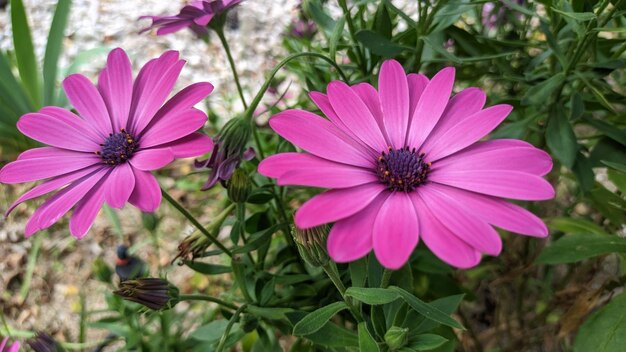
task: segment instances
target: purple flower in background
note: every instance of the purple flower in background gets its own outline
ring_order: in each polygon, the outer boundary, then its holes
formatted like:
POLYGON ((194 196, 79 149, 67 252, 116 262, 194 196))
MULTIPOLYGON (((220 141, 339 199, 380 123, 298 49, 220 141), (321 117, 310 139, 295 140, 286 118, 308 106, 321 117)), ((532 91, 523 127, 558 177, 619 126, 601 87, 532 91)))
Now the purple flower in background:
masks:
POLYGON ((243 0, 215 0, 211 1, 195 0, 190 4, 183 7, 177 15, 169 16, 143 16, 139 19, 151 19, 152 23, 149 27, 142 29, 140 33, 147 31, 154 28, 158 28, 157 35, 164 35, 176 32, 185 28, 189 28, 199 36, 204 36, 208 34, 207 27, 213 18, 225 12, 240 3, 243 0))
MULTIPOLYGON (((511 9, 507 4, 502 2, 499 6, 492 2, 484 4, 482 11, 482 22, 485 27, 489 29, 493 29, 505 21, 508 13, 511 9)), ((513 0, 516 4, 520 5, 524 4, 524 0, 513 0)), ((517 13, 518 17, 522 14, 517 13)))
POLYGON ((5 348, 6 345, 8 341, 8 337, 6 338, 4 338, 0 344, 0 352, 18 352, 21 346, 20 347, 20 343, 16 341, 6 349, 5 348))
POLYGON ((290 26, 290 32, 291 36, 298 38, 305 39, 311 39, 317 31, 317 27, 315 23, 311 20, 304 18, 300 17, 293 20, 290 26))

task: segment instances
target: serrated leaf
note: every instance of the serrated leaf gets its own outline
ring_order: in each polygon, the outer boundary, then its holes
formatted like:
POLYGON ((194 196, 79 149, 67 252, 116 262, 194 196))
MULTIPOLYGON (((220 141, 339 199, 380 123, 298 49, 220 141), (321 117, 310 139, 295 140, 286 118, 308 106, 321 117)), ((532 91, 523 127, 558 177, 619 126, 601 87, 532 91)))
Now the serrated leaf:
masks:
POLYGON ((444 325, 458 329, 465 330, 463 326, 451 317, 434 306, 423 301, 406 291, 398 287, 393 286, 388 289, 395 291, 409 306, 428 319, 432 320, 444 325))
POLYGON ((336 302, 316 310, 308 314, 294 326, 293 334, 297 336, 305 336, 314 333, 319 330, 335 315, 341 311, 348 308, 346 304, 342 302, 336 302))
POLYGON ((560 264, 577 262, 586 259, 611 253, 626 253, 626 239, 615 236, 605 236, 593 234, 582 234, 569 234, 562 237, 544 249, 536 261, 537 264, 560 264))
POLYGON ((345 296, 351 297, 364 303, 371 305, 380 305, 390 303, 398 299, 399 297, 397 293, 392 290, 384 288, 372 288, 354 287, 350 287, 345 291, 345 296))
POLYGON ((613 298, 607 305, 590 315, 585 321, 581 327, 575 340, 574 347, 574 352, 585 352, 589 351, 600 352, 604 352, 623 351, 626 341, 626 303, 626 293, 623 293, 618 296, 613 298))

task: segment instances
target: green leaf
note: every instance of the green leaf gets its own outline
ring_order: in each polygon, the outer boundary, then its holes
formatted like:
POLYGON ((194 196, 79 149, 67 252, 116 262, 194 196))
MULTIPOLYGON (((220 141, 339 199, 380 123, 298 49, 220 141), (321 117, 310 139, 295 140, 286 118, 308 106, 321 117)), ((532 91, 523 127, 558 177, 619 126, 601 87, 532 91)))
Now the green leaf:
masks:
POLYGON ((592 169, 592 164, 590 160, 584 155, 579 151, 574 165, 572 169, 578 180, 582 191, 586 192, 590 191, 593 187, 595 183, 595 177, 594 173, 592 169))
POLYGON ((364 287, 367 277, 367 258, 365 257, 358 260, 349 263, 349 269, 351 281, 353 287, 364 287))
POLYGON ((386 5, 386 1, 381 1, 375 14, 374 23, 373 27, 376 32, 386 38, 391 39, 392 37, 392 29, 393 25, 391 21, 390 15, 386 5))
POLYGON ((233 248, 231 251, 234 254, 248 253, 259 248, 270 240, 272 235, 277 231, 285 225, 283 224, 275 224, 269 228, 258 232, 250 236, 247 243, 242 246, 233 248))
POLYGON ((615 236, 605 236, 593 234, 569 234, 562 237, 544 249, 535 262, 539 264, 556 264, 571 263, 594 257, 616 252, 626 253, 626 239, 615 236))
POLYGON ((321 3, 317 0, 308 0, 303 3, 303 7, 304 9, 316 23, 320 28, 322 28, 325 34, 330 34, 335 27, 335 21, 325 12, 321 3))
POLYGON ((588 123, 592 126, 605 134, 605 135, 626 147, 626 131, 608 123, 594 118, 586 118, 584 121, 588 123))
POLYGON ((546 130, 546 141, 548 146, 557 159, 565 166, 571 169, 574 165, 578 151, 578 146, 576 137, 572 128, 569 122, 561 109, 553 109, 549 117, 546 130))
POLYGON ((183 263, 193 270, 200 273, 208 275, 215 275, 227 273, 231 272, 232 270, 230 266, 228 266, 213 264, 193 261, 185 260, 184 259, 183 263))
POLYGON ((329 57, 333 60, 335 60, 338 45, 343 35, 345 24, 345 19, 346 18, 342 17, 335 23, 335 27, 329 39, 329 57))
POLYGON ((459 323, 448 315, 432 305, 424 302, 410 293, 398 287, 393 286, 389 288, 397 293, 398 293, 403 300, 416 311, 421 314, 428 319, 432 320, 447 326, 464 330, 466 329, 459 323))
POLYGON ((280 320, 287 319, 286 314, 294 311, 293 309, 289 308, 260 307, 251 305, 249 305, 246 309, 247 312, 255 316, 261 317, 266 319, 275 320, 280 320))
POLYGON ((575 20, 580 21, 589 21, 594 19, 597 17, 594 13, 590 12, 572 12, 562 11, 552 7, 552 10, 558 13, 575 20))
POLYGON ((392 58, 398 55, 404 51, 411 48, 404 47, 391 41, 385 37, 377 33, 370 30, 361 30, 356 33, 356 39, 364 45, 368 49, 374 54, 388 58, 392 58))
POLYGON ((9 108, 15 112, 15 116, 13 117, 4 115, 0 116, 0 120, 7 121, 7 118, 11 118, 14 126, 14 123, 21 115, 35 110, 35 109, 23 86, 15 77, 12 72, 8 59, 4 53, 0 52, 0 95, 3 99, 3 103, 6 103, 9 108))
POLYGON ((626 165, 624 164, 616 163, 602 160, 601 162, 606 165, 614 169, 624 172, 626 172, 626 165))
POLYGON ((431 334, 422 334, 410 338, 409 342, 408 347, 418 351, 426 351, 434 349, 442 345, 449 340, 444 337, 439 335, 431 334))
POLYGON ((561 72, 542 82, 529 88, 524 96, 521 101, 522 105, 543 105, 552 92, 565 80, 565 75, 561 72))
POLYGON ((192 338, 199 341, 210 342, 217 342, 221 338, 225 331, 228 324, 228 320, 220 319, 222 320, 215 320, 205 325, 201 326, 191 333, 190 336, 192 338))
POLYGON ((610 111, 614 113, 617 113, 613 106, 612 105, 607 99, 604 95, 593 83, 593 82, 586 79, 585 76, 577 71, 574 71, 574 74, 583 81, 584 84, 590 89, 592 93, 600 103, 601 104, 610 111))
POLYGON ((463 62, 462 60, 449 52, 445 49, 443 47, 441 43, 433 40, 432 38, 438 33, 434 33, 429 37, 423 37, 422 39, 427 46, 434 51, 448 60, 456 64, 462 64, 463 62))
POLYGON ((348 308, 346 304, 342 302, 336 302, 316 310, 308 314, 294 326, 293 334, 297 336, 303 336, 311 334, 321 329, 334 315, 343 310, 348 308))
POLYGON ((345 291, 345 296, 352 297, 364 303, 371 305, 380 305, 390 303, 398 299, 399 297, 397 293, 392 290, 384 288, 372 288, 354 287, 350 287, 345 291))
POLYGON ((558 218, 554 218, 550 221, 549 226, 552 230, 560 231, 566 233, 591 233, 599 235, 608 235, 603 229, 603 228, 590 221, 583 219, 578 219, 566 217, 562 217, 558 218))
POLYGON ((614 298, 604 307, 590 315, 584 322, 579 331, 574 343, 574 352, 585 352, 589 351, 600 352, 604 352, 623 351, 626 343, 626 305, 626 293, 623 293, 614 298))
MULTIPOLYGON (((607 173, 609 180, 615 184, 622 194, 626 194, 626 172, 622 172, 614 169, 609 169, 607 173)), ((622 166, 626 167, 626 164, 622 166)))
POLYGON ((13 40, 19 73, 22 81, 32 100, 37 108, 41 105, 39 80, 38 79, 39 71, 37 65, 32 39, 25 10, 24 5, 22 0, 11 0, 11 16, 13 36, 13 40))
POLYGON ((45 54, 43 68, 44 98, 43 105, 53 105, 55 101, 56 96, 55 92, 58 67, 58 61, 62 48, 64 33, 69 15, 71 4, 71 0, 59 0, 56 7, 49 34, 45 54))
POLYGON ((306 338, 316 344, 332 348, 340 348, 353 347, 358 348, 359 342, 357 335, 353 332, 345 328, 332 323, 327 323, 320 329, 314 333, 306 336, 306 338))
MULTIPOLYGON (((464 296, 463 294, 456 295, 440 298, 436 300, 430 302, 430 306, 431 305, 438 309, 447 314, 451 314, 457 310, 464 296)), ((417 319, 407 320, 408 324, 407 325, 411 330, 411 334, 420 334, 429 331, 434 328, 439 324, 431 320, 421 317, 417 319)), ((413 314, 416 312, 412 311, 408 314, 413 314)))
POLYGON ((380 350, 376 342, 369 332, 367 328, 367 324, 364 321, 358 324, 359 352, 379 352, 380 350))
POLYGON ((585 111, 585 107, 583 99, 580 93, 577 92, 572 95, 570 102, 571 105, 570 110, 570 121, 574 121, 581 117, 585 111))

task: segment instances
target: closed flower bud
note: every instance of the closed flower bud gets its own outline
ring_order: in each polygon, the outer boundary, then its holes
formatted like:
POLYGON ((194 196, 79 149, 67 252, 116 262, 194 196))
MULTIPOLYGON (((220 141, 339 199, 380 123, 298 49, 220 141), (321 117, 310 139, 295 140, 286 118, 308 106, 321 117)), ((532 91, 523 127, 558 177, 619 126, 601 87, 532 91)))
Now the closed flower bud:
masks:
POLYGON ((166 310, 175 306, 179 300, 179 289, 166 280, 158 278, 141 278, 134 280, 129 280, 121 282, 118 290, 113 293, 127 300, 132 301, 143 305, 153 310, 166 310))
MULTIPOLYGON (((183 260, 192 260, 202 255, 212 243, 206 235, 197 230, 185 238, 178 246, 178 253, 172 262, 179 258, 183 260)), ((213 219, 213 221, 205 228, 211 233, 217 234, 225 220, 235 207, 232 203, 213 219)))
POLYGON ((39 331, 33 338, 27 340, 27 344, 36 352, 58 352, 65 351, 51 336, 44 332, 39 331))
POLYGON ((407 344, 408 340, 408 336, 409 328, 403 328, 395 326, 392 326, 386 333, 384 337, 385 342, 389 347, 391 351, 397 350, 403 347, 407 344))
POLYGON ((227 189, 228 196, 232 202, 237 203, 245 203, 249 195, 251 190, 251 186, 249 178, 245 171, 239 168, 235 170, 235 171, 229 181, 227 189))
POLYGON ((155 230, 158 225, 159 220, 157 216, 153 213, 142 212, 142 221, 144 228, 151 232, 155 230))
POLYGON ((328 263, 329 259, 328 253, 326 247, 326 241, 329 231, 329 227, 325 225, 320 226, 307 229, 300 229, 296 227, 293 228, 293 236, 299 252, 302 258, 310 265, 316 267, 324 266, 328 263))
POLYGON ((243 118, 234 118, 227 122, 219 133, 215 140, 215 144, 210 158, 202 161, 196 161, 195 166, 198 168, 206 168, 210 169, 209 179, 201 189, 206 190, 212 187, 219 181, 223 183, 229 180, 242 160, 251 160, 254 156, 254 151, 250 148, 246 148, 252 132, 250 122, 243 118))

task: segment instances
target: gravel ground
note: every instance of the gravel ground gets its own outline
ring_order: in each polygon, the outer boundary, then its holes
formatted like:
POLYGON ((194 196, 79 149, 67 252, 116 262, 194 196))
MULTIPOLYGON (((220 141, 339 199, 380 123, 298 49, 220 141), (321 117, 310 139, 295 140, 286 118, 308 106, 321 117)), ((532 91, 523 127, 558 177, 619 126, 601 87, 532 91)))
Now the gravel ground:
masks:
MULTIPOLYGON (((77 340, 81 293, 86 296, 86 305, 89 311, 104 308, 104 292, 111 289, 91 277, 93 258, 102 257, 111 267, 115 261, 115 247, 121 243, 134 244, 140 256, 148 262, 154 275, 167 266, 167 276, 185 291, 209 289, 207 278, 196 276, 186 268, 168 265, 175 255, 178 243, 192 229, 180 227, 185 222, 164 203, 157 213, 163 218, 157 234, 159 251, 146 230, 142 230, 139 210, 129 207, 120 212, 124 236, 116 234, 109 219, 101 212, 89 234, 81 241, 74 240, 68 233, 66 218, 46 232, 36 234, 42 238, 41 250, 35 266, 29 293, 24 301, 18 294, 25 278, 28 256, 34 241, 23 237, 23 226, 36 207, 31 201, 29 206, 21 205, 8 219, 0 218, 0 310, 12 330, 45 330, 61 341, 77 340)), ((137 34, 151 21, 136 21, 142 15, 176 14, 184 2, 157 0, 74 0, 64 43, 65 52, 61 59, 61 67, 67 67, 81 52, 100 51, 78 70, 94 79, 104 63, 109 48, 123 47, 132 59, 135 75, 143 63, 169 49, 178 50, 187 62, 174 91, 194 82, 209 80, 216 88, 210 97, 211 106, 222 116, 229 116, 242 111, 223 49, 215 36, 207 43, 196 39, 189 30, 158 38, 154 33, 137 34)), ((231 12, 226 33, 247 95, 249 100, 264 80, 264 74, 280 59, 282 35, 296 12, 297 0, 246 1, 231 12)), ((56 0, 24 0, 38 58, 43 58, 47 36, 56 0)), ((190 209, 202 210, 201 218, 206 224, 218 209, 207 204, 214 204, 218 191, 193 195, 179 189, 172 194, 187 203, 190 209)), ((9 16, 6 10, 0 10, 0 49, 7 50, 13 47, 9 16)), ((4 211, 28 187, 3 185, 0 194, 0 212, 4 211)), ((188 174, 190 162, 180 162, 163 171, 163 175, 188 174)), ((88 340, 101 339, 106 332, 89 329, 88 340)), ((218 277, 212 280, 210 287, 229 286, 218 277)), ((173 178, 160 178, 163 186, 172 186, 173 178)), ((200 184, 203 174, 190 177, 200 184)), ((7 334, 1 323, 0 335, 7 334)))

